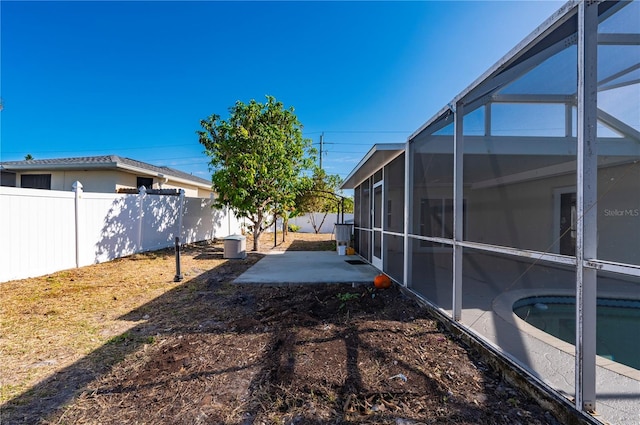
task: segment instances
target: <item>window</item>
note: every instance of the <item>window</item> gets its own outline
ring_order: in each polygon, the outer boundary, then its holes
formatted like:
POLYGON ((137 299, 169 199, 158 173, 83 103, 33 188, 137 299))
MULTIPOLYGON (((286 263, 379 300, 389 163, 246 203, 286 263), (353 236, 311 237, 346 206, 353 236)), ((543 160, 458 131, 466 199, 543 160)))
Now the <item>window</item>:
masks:
POLYGON ((2 186, 15 187, 16 185, 16 174, 11 172, 4 171, 0 171, 0 185, 2 186))
POLYGON ((137 177, 137 182, 135 187, 139 189, 142 185, 143 186, 147 189, 152 189, 153 187, 153 178, 145 177, 137 177))
POLYGON ((25 188, 44 189, 51 190, 51 174, 27 174, 25 175, 21 175, 21 187, 25 188))

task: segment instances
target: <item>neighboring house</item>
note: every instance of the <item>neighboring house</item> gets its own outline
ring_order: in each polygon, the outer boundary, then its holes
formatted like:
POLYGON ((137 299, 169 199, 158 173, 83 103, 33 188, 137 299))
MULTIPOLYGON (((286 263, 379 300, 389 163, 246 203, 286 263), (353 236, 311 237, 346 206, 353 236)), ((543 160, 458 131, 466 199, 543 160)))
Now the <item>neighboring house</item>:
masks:
POLYGON ((163 166, 157 166, 143 162, 115 155, 99 156, 0 162, 1 178, 1 186, 4 186, 69 191, 75 181, 81 181, 84 191, 108 193, 121 192, 131 192, 142 186, 148 189, 184 189, 187 197, 209 198, 212 193, 210 181, 178 170, 163 166))

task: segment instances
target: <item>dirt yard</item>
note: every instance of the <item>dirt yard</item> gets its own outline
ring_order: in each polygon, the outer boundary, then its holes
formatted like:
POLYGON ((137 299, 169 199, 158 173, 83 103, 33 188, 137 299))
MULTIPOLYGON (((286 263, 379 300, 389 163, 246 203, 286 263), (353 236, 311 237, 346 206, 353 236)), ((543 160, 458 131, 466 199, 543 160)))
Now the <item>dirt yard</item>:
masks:
MULTIPOLYGON (((222 260, 222 243, 186 247, 182 257, 185 280, 175 284, 173 251, 160 251, 43 277, 0 284, 2 291, 1 345, 2 407, 0 423, 5 424, 379 424, 411 425, 437 423, 470 424, 558 424, 557 419, 505 382, 469 350, 441 329, 425 310, 395 288, 379 291, 368 286, 330 285, 271 287, 233 285, 231 281, 263 256, 253 252, 244 260, 222 260)), ((293 233, 275 249, 331 249, 330 235, 306 235, 293 233)), ((273 249, 273 235, 266 235, 261 248, 273 249)))

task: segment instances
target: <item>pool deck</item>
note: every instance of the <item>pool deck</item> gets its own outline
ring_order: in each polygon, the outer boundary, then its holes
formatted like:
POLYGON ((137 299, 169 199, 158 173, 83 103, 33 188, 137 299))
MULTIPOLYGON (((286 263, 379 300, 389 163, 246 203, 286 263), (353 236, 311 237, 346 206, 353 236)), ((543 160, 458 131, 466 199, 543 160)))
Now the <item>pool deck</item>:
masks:
MULTIPOLYGON (((483 308, 463 308, 461 323, 472 330, 475 334, 500 352, 525 368, 542 381, 568 398, 573 399, 575 395, 575 365, 574 346, 563 341, 528 324, 513 313, 513 305, 517 300, 534 295, 540 295, 542 290, 545 295, 575 296, 575 291, 568 289, 516 289, 498 294, 483 308)), ((596 419, 606 423, 622 425, 640 424, 640 371, 605 358, 598 356, 596 360, 596 419)), ((467 288, 474 286, 467 283, 464 298, 487 299, 488 293, 475 293, 467 288)), ((599 296, 616 298, 621 297, 638 297, 637 292, 600 293, 599 296)))

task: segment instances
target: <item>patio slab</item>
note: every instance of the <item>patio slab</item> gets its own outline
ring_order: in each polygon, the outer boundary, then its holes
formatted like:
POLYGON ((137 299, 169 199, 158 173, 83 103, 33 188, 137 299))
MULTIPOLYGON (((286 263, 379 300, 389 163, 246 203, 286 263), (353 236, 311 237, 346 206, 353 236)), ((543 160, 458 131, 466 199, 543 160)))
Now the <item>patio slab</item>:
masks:
POLYGON ((374 278, 381 272, 369 264, 351 264, 346 261, 360 260, 358 256, 339 255, 334 251, 286 251, 282 252, 270 252, 247 271, 234 280, 234 283, 251 284, 269 284, 273 285, 284 284, 329 283, 351 283, 355 284, 372 283, 374 278))

